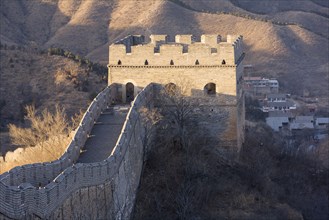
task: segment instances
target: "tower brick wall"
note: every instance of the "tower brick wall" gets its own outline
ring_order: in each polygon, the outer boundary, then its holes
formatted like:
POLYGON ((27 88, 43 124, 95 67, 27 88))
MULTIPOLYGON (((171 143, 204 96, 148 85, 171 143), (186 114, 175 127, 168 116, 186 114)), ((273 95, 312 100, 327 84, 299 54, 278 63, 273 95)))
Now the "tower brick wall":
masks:
POLYGON ((171 83, 179 85, 183 78, 188 84, 188 94, 196 97, 207 95, 206 85, 215 84, 215 95, 211 95, 219 100, 217 107, 225 111, 229 112, 227 127, 222 135, 223 142, 239 151, 244 140, 244 96, 241 88, 243 71, 243 62, 244 54, 243 49, 242 36, 238 35, 227 35, 225 42, 220 35, 202 35, 198 43, 192 35, 175 35, 175 42, 170 42, 168 35, 151 35, 150 44, 144 41, 137 44, 126 43, 129 38, 133 38, 136 36, 129 36, 123 41, 119 41, 114 44, 110 45, 109 54, 109 71, 108 84, 117 84, 116 96, 118 101, 126 102, 128 99, 127 83, 133 84, 133 95, 136 96, 141 89, 153 82, 165 85, 171 83))

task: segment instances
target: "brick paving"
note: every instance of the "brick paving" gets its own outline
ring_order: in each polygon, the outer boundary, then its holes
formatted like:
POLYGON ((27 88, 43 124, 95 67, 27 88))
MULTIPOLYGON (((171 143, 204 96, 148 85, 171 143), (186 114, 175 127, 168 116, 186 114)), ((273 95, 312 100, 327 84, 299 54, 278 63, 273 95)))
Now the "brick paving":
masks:
POLYGON ((92 130, 90 136, 87 140, 78 160, 77 163, 88 163, 99 162, 104 160, 109 157, 115 145, 120 134, 126 117, 130 106, 112 106, 105 109, 99 117, 92 130))

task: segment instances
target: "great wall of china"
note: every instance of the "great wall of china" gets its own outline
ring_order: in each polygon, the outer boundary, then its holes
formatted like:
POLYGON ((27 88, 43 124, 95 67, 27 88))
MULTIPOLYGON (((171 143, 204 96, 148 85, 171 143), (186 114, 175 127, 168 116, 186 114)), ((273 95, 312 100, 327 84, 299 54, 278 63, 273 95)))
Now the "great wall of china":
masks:
POLYGON ((140 107, 152 108, 157 105, 155 95, 159 92, 154 82, 164 85, 179 85, 180 78, 189 79, 188 89, 194 100, 210 100, 210 103, 199 103, 195 110, 209 118, 212 115, 223 115, 222 119, 218 121, 213 120, 208 124, 220 138, 222 145, 238 153, 244 138, 244 96, 241 88, 243 53, 242 36, 227 35, 224 42, 219 35, 201 35, 201 42, 194 42, 192 35, 176 35, 175 42, 168 42, 168 35, 151 35, 151 42, 146 44, 143 36, 129 36, 110 46, 109 71, 109 86, 99 94, 92 102, 83 117, 65 153, 57 160, 52 162, 20 166, 0 175, 0 219, 129 219, 133 208, 137 189, 139 184, 146 153, 145 135, 152 138, 153 134, 145 125, 139 112, 140 107), (131 106, 116 143, 110 155, 104 161, 89 163, 80 163, 79 158, 99 117, 111 104, 120 101, 124 103, 132 101, 131 106))

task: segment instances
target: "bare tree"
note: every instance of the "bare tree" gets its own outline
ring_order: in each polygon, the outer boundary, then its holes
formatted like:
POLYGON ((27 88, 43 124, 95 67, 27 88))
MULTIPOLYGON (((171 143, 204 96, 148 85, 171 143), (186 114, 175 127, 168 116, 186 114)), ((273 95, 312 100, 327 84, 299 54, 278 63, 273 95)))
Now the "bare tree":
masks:
MULTIPOLYGON (((156 87, 156 98, 155 106, 158 107, 156 114, 153 108, 147 109, 141 109, 145 119, 151 124, 155 121, 157 125, 155 128, 156 140, 153 147, 147 157, 147 166, 145 166, 142 182, 146 186, 139 192, 143 202, 137 204, 135 208, 136 217, 138 220, 138 214, 142 220, 146 213, 143 207, 149 205, 153 210, 149 217, 151 219, 161 216, 170 219, 191 219, 191 216, 198 216, 195 210, 201 210, 204 202, 209 200, 210 188, 200 186, 205 179, 209 178, 208 167, 214 167, 204 163, 204 162, 211 152, 215 138, 211 139, 214 133, 208 131, 207 127, 204 123, 205 116, 209 121, 209 114, 203 114, 203 107, 199 107, 206 101, 205 106, 216 105, 217 96, 203 96, 203 91, 199 91, 200 96, 191 95, 193 86, 189 80, 185 78, 174 82, 177 84, 170 83, 156 87), (144 196, 150 188, 156 187, 157 191, 152 190, 151 194, 145 197, 144 196), (162 115, 160 120, 154 120, 158 114, 162 115)), ((216 120, 219 125, 220 120, 216 120)), ((216 115, 217 119, 221 116, 216 115)), ((205 107, 205 109, 211 111, 205 107)))
POLYGON ((144 157, 144 162, 147 158, 147 155, 149 151, 149 149, 152 144, 154 133, 157 127, 156 126, 163 118, 163 117, 157 108, 151 108, 146 106, 142 106, 138 111, 140 115, 142 121, 142 125, 145 129, 145 133, 142 140, 144 149, 143 151, 144 153, 143 159, 144 157))
MULTIPOLYGON (((173 132, 173 136, 177 136, 179 146, 185 149, 188 147, 188 134, 187 130, 188 124, 190 118, 193 113, 194 106, 191 98, 189 89, 192 83, 187 79, 182 78, 178 80, 177 85, 171 83, 164 86, 160 92, 160 96, 159 98, 161 101, 160 105, 163 112, 166 116, 167 121, 168 125, 166 126, 170 127, 173 132)), ((175 143, 177 142, 175 139, 175 143)))

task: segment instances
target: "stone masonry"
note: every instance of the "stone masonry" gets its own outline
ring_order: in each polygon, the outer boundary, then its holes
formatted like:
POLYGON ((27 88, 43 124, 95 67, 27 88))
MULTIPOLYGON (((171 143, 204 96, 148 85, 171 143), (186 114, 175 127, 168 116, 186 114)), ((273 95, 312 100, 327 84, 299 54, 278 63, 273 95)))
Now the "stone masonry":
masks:
POLYGON ((165 85, 174 84, 179 86, 183 79, 186 83, 189 91, 189 95, 197 97, 204 96, 211 96, 219 99, 219 103, 211 108, 218 108, 229 113, 226 125, 226 130, 220 135, 222 143, 235 151, 239 151, 244 140, 244 122, 245 118, 244 95, 242 89, 243 67, 243 62, 244 54, 243 49, 242 36, 227 35, 225 41, 220 35, 202 35, 199 42, 195 42, 193 35, 176 35, 174 43, 169 41, 169 36, 165 35, 151 35, 149 42, 145 42, 144 36, 139 35, 129 36, 109 46, 109 63, 108 67, 109 71, 108 85, 117 85, 113 95, 117 101, 128 102, 144 87, 153 82, 165 85))

